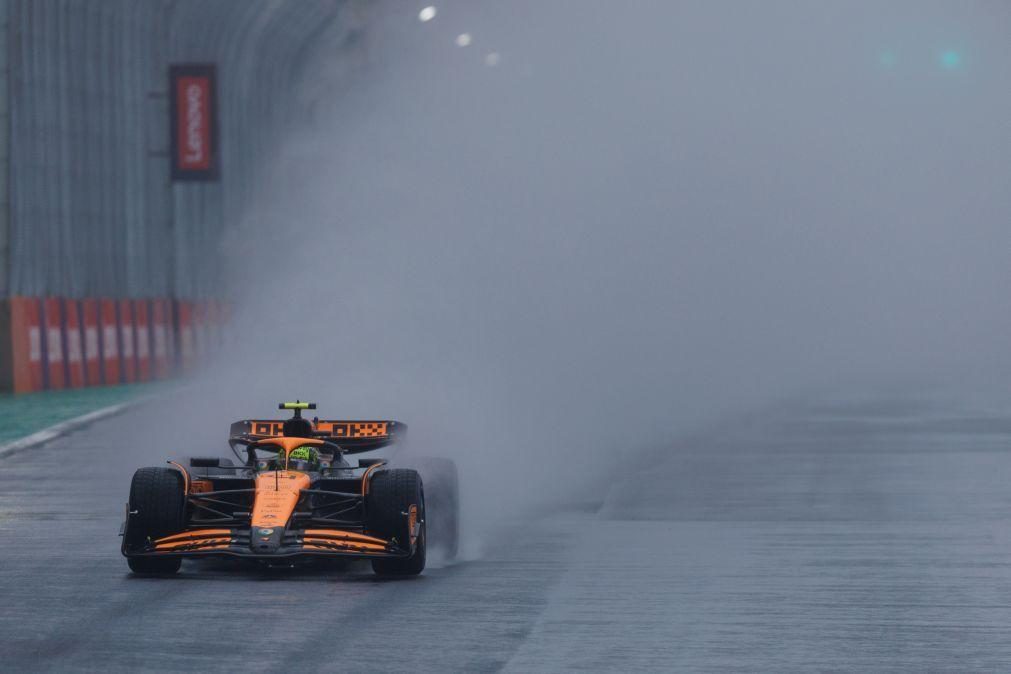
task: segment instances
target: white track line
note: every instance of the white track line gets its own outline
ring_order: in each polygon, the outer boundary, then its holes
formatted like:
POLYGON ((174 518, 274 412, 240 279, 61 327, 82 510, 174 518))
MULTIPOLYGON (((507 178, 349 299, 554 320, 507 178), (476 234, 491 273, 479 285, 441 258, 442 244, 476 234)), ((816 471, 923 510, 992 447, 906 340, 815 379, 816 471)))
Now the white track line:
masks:
POLYGON ((58 438, 78 429, 100 420, 116 415, 137 404, 140 401, 132 401, 110 406, 67 420, 8 443, 0 445, 0 457, 43 444, 58 438))

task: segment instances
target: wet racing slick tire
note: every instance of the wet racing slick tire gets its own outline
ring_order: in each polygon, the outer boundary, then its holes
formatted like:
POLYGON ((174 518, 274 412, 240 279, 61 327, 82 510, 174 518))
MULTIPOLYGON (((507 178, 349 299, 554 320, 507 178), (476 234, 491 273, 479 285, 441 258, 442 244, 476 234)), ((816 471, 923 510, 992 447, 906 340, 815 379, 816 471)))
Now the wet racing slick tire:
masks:
MULTIPOLYGON (((128 547, 143 545, 149 538, 154 539, 181 531, 184 527, 185 492, 182 473, 172 468, 150 467, 140 469, 135 472, 131 485, 129 503, 130 519, 126 534, 128 547)), ((129 569, 138 574, 169 574, 177 572, 181 565, 181 559, 177 557, 166 558, 128 557, 129 569)))
POLYGON ((380 575, 405 576, 420 574, 425 567, 426 555, 426 531, 424 495, 421 478, 417 471, 408 469, 391 469, 377 472, 371 479, 366 502, 366 521, 370 533, 387 540, 395 540, 400 547, 409 547, 410 535, 407 513, 412 505, 416 506, 418 520, 421 524, 413 554, 406 558, 372 559, 373 571, 380 575))
POLYGON ((425 488, 426 513, 430 521, 427 531, 427 543, 430 548, 440 550, 449 560, 456 557, 459 544, 459 481, 457 467, 451 459, 439 457, 419 457, 408 462, 420 472, 425 488))

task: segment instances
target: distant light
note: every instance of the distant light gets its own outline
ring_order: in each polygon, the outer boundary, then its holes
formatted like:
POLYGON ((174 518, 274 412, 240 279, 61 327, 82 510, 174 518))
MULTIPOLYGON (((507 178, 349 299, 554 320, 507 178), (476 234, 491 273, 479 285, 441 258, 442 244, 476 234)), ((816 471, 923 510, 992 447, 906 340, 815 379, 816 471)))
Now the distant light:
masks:
POLYGON ((898 62, 897 54, 893 51, 885 51, 880 54, 879 61, 882 66, 886 68, 892 68, 896 66, 898 62))
POLYGON ((472 40, 472 36, 468 33, 462 33, 455 38, 455 44, 460 47, 465 47, 471 44, 472 40))
POLYGON ((495 67, 500 63, 501 57, 498 52, 491 52, 486 55, 484 60, 486 65, 490 67, 495 67))
POLYGON ((947 70, 954 70, 960 67, 962 61, 962 57, 960 53, 954 50, 946 50, 940 53, 939 58, 940 65, 947 70))
POLYGON ((427 22, 435 18, 437 11, 436 7, 432 6, 427 6, 419 11, 418 17, 419 21, 423 22, 427 22))

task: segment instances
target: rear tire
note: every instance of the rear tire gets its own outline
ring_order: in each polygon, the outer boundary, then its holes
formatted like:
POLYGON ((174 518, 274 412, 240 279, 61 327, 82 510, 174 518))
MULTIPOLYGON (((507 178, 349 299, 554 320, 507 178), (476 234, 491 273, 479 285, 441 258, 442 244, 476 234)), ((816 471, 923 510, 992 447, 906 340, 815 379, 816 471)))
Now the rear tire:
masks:
POLYGON ((402 548, 410 546, 410 532, 406 513, 412 505, 418 508, 417 518, 421 525, 416 541, 414 553, 408 558, 372 559, 373 572, 381 575, 404 576, 420 574, 425 567, 426 555, 426 534, 424 493, 421 478, 417 471, 406 469, 394 469, 379 471, 372 477, 366 502, 367 512, 367 525, 370 533, 395 543, 402 548))
POLYGON ((457 467, 451 459, 438 457, 426 457, 407 461, 416 468, 422 477, 425 486, 426 510, 431 525, 427 527, 428 544, 442 551, 448 559, 454 559, 458 553, 459 541, 459 481, 457 467))
MULTIPOLYGON (((129 501, 129 510, 137 514, 130 514, 126 535, 127 548, 141 547, 149 541, 181 531, 184 527, 185 498, 183 476, 178 470, 158 467, 137 469, 132 480, 129 501)), ((134 573, 155 574, 169 574, 177 572, 181 565, 181 558, 143 557, 130 557, 127 564, 134 573)))

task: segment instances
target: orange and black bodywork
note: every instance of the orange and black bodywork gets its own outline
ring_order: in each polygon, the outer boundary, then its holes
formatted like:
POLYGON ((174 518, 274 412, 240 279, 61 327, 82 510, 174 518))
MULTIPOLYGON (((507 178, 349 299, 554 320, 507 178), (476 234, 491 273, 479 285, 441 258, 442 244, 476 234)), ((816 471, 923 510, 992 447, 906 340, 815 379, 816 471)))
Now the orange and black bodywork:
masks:
POLYGON ((226 556, 258 560, 290 562, 301 557, 354 557, 378 559, 405 559, 415 554, 423 523, 417 514, 424 509, 423 496, 402 509, 402 527, 396 522, 381 532, 370 515, 370 483, 385 467, 384 459, 363 459, 353 468, 345 459, 345 455, 377 449, 393 442, 407 427, 394 421, 314 421, 291 426, 285 421, 245 420, 232 424, 229 443, 240 462, 237 466, 227 459, 190 459, 188 467, 171 461, 170 466, 178 472, 182 512, 178 514, 178 531, 157 531, 155 536, 142 525, 139 513, 128 504, 121 551, 129 558, 164 558, 226 556), (308 445, 317 449, 320 462, 308 470, 289 465, 288 457, 294 449, 308 445))

